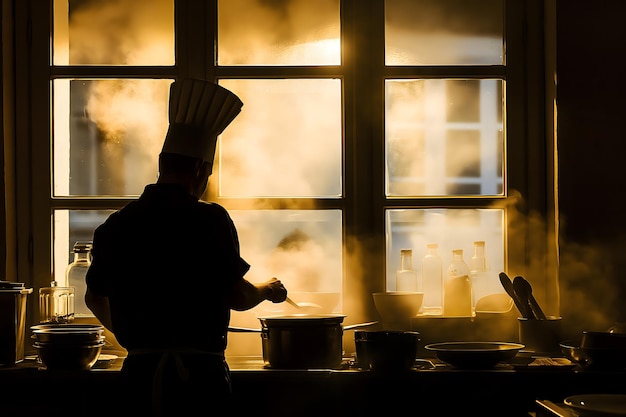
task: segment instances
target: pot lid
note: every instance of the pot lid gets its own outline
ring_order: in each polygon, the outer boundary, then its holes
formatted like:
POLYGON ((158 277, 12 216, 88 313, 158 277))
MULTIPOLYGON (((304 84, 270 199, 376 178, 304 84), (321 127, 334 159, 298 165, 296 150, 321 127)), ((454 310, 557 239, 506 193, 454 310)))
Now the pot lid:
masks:
POLYGON ((260 317, 258 318, 263 326, 304 326, 309 325, 313 326, 326 325, 334 325, 341 324, 346 316, 342 314, 293 314, 291 315, 280 315, 260 317))
POLYGON ((1 281, 0 279, 0 292, 23 293, 28 293, 32 292, 32 288, 30 289, 25 289, 24 287, 24 283, 13 282, 7 281, 1 281))
POLYGON ((24 288, 24 283, 13 282, 7 281, 0 281, 0 289, 20 289, 24 288))

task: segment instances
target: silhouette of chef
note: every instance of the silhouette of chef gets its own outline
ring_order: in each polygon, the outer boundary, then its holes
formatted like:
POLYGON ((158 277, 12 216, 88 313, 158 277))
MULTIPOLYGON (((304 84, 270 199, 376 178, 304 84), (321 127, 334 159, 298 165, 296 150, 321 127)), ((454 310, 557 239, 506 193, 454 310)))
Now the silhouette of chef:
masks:
POLYGON ((159 159, 159 176, 156 183, 147 185, 139 198, 114 213, 94 231, 92 262, 87 274, 86 304, 94 314, 128 352, 121 372, 130 405, 137 415, 183 416, 223 405, 231 395, 230 372, 224 356, 231 310, 249 310, 265 300, 277 303, 285 300, 287 291, 279 279, 272 278, 263 283, 254 284, 243 278, 251 266, 241 257, 237 231, 227 211, 219 205, 200 200, 206 189, 212 168, 217 137, 239 113, 243 104, 237 96, 225 88, 204 80, 185 78, 174 82, 170 88, 169 127, 159 159))

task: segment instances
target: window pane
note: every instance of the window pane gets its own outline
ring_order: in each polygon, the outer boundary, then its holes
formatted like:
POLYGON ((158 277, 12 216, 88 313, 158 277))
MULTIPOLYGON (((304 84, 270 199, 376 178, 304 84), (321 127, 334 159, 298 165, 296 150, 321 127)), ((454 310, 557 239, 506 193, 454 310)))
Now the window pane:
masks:
POLYGON ((218 0, 218 65, 340 65, 340 27, 339 0, 271 0, 218 0))
POLYGON ((385 119, 386 160, 387 164, 386 188, 388 196, 493 195, 502 195, 503 157, 503 82, 499 80, 386 80, 385 119))
POLYGON ((54 0, 53 61, 55 65, 174 65, 174 0, 122 0, 104 1, 82 0, 54 0))
MULTIPOLYGON (((342 264, 342 214, 340 210, 231 210, 230 213, 237 228, 241 247, 241 256, 252 265, 245 277, 252 282, 263 282, 272 277, 277 277, 284 283, 294 301, 316 303, 322 307, 319 313, 342 312, 343 269, 342 264)), ((289 304, 264 301, 252 310, 232 313, 231 324, 235 326, 258 327, 257 316, 264 315, 297 313, 289 304)))
POLYGON ((385 61, 387 65, 503 65, 503 0, 385 0, 385 61))
POLYGON ((55 210, 53 220, 54 218, 54 278, 57 282, 59 286, 66 286, 65 277, 65 271, 68 264, 72 262, 73 258, 72 252, 74 244, 78 241, 92 241, 95 228, 105 221, 108 216, 114 211, 112 210, 55 210))
POLYGON ((53 85, 54 123, 53 137, 54 149, 53 167, 54 171, 54 196, 139 195, 146 184, 156 181, 157 171, 157 160, 168 126, 168 105, 170 80, 54 80, 53 85))
POLYGON ((245 104, 241 113, 221 136, 219 160, 220 195, 234 197, 337 197, 341 195, 342 128, 341 83, 339 79, 285 79, 281 80, 221 80, 220 84, 237 94, 245 104))
MULTIPOLYGON (((386 211, 387 254, 386 291, 394 291, 396 272, 400 267, 400 249, 413 249, 413 268, 418 274, 419 289, 423 291, 422 280, 423 276, 422 271, 423 259, 426 254, 428 244, 438 244, 438 252, 442 259, 444 275, 452 260, 452 250, 462 249, 465 262, 469 265, 474 254, 474 241, 484 241, 488 269, 485 274, 471 276, 474 296, 474 303, 484 295, 504 292, 498 276, 499 272, 504 271, 504 211, 500 209, 395 209, 386 211)), ((431 297, 425 294, 425 300, 431 297)))

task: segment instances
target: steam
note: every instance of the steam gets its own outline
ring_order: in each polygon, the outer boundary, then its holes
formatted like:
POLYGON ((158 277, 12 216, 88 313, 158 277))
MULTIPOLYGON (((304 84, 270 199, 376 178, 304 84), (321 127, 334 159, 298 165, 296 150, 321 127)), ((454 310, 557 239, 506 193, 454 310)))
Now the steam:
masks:
POLYGON ((510 240, 509 253, 526 254, 520 263, 512 263, 508 265, 509 276, 522 275, 533 285, 533 293, 548 315, 555 315, 563 317, 562 328, 562 339, 575 338, 580 336, 583 330, 591 330, 606 331, 615 321, 624 321, 624 310, 620 308, 623 288, 618 285, 617 271, 611 262, 623 247, 619 242, 576 242, 567 240, 567 219, 561 218, 558 227, 559 241, 555 241, 554 235, 550 229, 554 227, 536 212, 526 213, 523 209, 525 202, 518 196, 511 202, 508 229, 510 240), (543 273, 548 265, 548 274, 543 273), (558 266, 556 257, 558 247, 558 266))
POLYGON ((169 80, 162 81, 148 80, 116 80, 91 82, 90 96, 86 107, 89 118, 94 121, 107 141, 118 141, 124 136, 138 139, 140 148, 143 145, 148 145, 147 154, 156 155, 163 139, 164 131, 167 130, 168 122, 167 116, 168 108, 169 80))
POLYGON ((146 183, 155 182, 157 169, 157 160, 168 125, 167 108, 170 80, 105 80, 91 82, 86 111, 88 116, 98 128, 101 140, 100 147, 103 161, 115 161, 117 165, 108 167, 107 176, 113 183, 122 184, 124 188, 112 192, 123 194, 139 194, 146 183))
POLYGON ((486 1, 478 3, 469 3, 462 0, 441 2, 436 0, 397 0, 387 3, 385 10, 386 20, 386 65, 454 65, 470 64, 497 65, 502 64, 503 52, 503 13, 501 0, 486 1))
MULTIPOLYGON (((222 185, 225 195, 338 197, 341 193, 341 85, 338 79, 316 80, 223 80, 223 85, 237 93, 244 100, 244 110, 220 138, 222 185)), ((312 222, 305 218, 283 223, 282 219, 253 218, 249 212, 231 212, 239 230, 243 256, 253 265, 248 278, 256 283, 277 275, 293 291, 345 292, 342 309, 354 322, 371 319, 371 305, 363 305, 363 296, 373 292, 364 279, 363 260, 375 255, 369 245, 348 235, 342 249, 341 217, 329 210, 329 217, 312 222), (343 291, 344 264, 351 287, 343 291)), ((517 199, 508 209, 509 252, 529 254, 524 259, 507 267, 509 275, 524 275, 537 290, 536 296, 550 314, 561 314, 565 321, 582 328, 605 328, 615 319, 619 293, 611 284, 617 271, 606 261, 612 242, 588 246, 560 240, 560 283, 555 275, 544 277, 544 265, 555 260, 556 241, 546 241, 551 228, 541 216, 515 209, 524 202, 517 199)), ((220 65, 339 64, 339 25, 335 17, 339 1, 316 2, 316 13, 308 13, 309 0, 297 0, 281 3, 265 0, 231 1, 219 1, 220 25, 219 61, 220 65)), ((56 64, 87 65, 172 65, 174 61, 173 0, 73 1, 69 4, 68 61, 56 64)), ((122 148, 122 158, 128 165, 125 170, 110 169, 109 176, 121 175, 118 182, 150 182, 167 126, 168 80, 104 80, 91 82, 85 114, 99 128, 103 141, 104 161, 120 160, 117 153, 122 148)), ((431 11, 392 16, 390 39, 395 39, 390 64, 441 62, 501 63, 502 27, 491 27, 493 12, 476 11, 471 20, 472 26, 456 15, 453 33, 441 33, 437 28, 451 25, 448 13, 434 19, 431 11), (430 41, 411 43, 427 49, 413 50, 404 42, 414 36, 406 27, 425 27, 421 37, 430 41), (458 33, 466 40, 468 33, 477 33, 470 46, 461 42, 458 33), (468 58, 465 51, 475 54, 468 58)), ((497 167, 501 127, 494 110, 490 143, 494 152, 483 153, 461 122, 455 142, 457 159, 449 158, 447 172, 441 173, 442 160, 435 159, 422 131, 388 130, 392 162, 404 178, 431 177, 426 194, 455 194, 446 188, 445 177, 476 177, 475 167, 480 165, 497 167)), ((441 88, 445 80, 429 80, 428 85, 415 83, 409 88, 398 91, 388 117, 398 123, 421 121, 440 129, 432 118, 441 117, 445 94, 434 94, 426 107, 423 98, 427 87, 441 88)), ((257 327, 258 310, 235 315, 235 324, 257 327)), ((442 234, 435 227, 425 241, 413 241, 414 247, 422 247, 442 234)), ((459 93, 456 108, 467 108, 468 96, 459 93)), ((467 242, 490 239, 468 233, 461 236, 467 242)), ((495 182, 482 194, 496 194, 501 183, 495 182)), ((487 89, 480 89, 498 98, 498 87, 487 89)), ((485 178, 498 178, 498 172, 480 173, 485 178)), ((254 346, 258 345, 258 334, 252 334, 254 346)), ((442 246, 441 255, 453 248, 442 246)), ((418 4, 438 5, 435 1, 418 4)))
MULTIPOLYGON (((169 80, 96 80, 83 82, 87 87, 86 91, 75 86, 81 81, 72 81, 72 94, 79 92, 85 94, 86 108, 73 108, 72 116, 84 114, 98 129, 100 151, 98 164, 105 168, 100 170, 100 184, 113 185, 113 189, 99 191, 105 193, 133 195, 140 193, 146 183, 155 181, 156 175, 156 161, 167 127, 167 113, 169 80), (122 161, 115 166, 107 166, 107 161, 122 161)), ((172 0, 155 1, 151 0, 116 0, 104 2, 88 0, 71 0, 68 5, 62 1, 55 1, 55 64, 67 65, 174 65, 174 6, 172 0)), ((72 99, 72 107, 83 106, 82 100, 74 100, 75 95, 72 99)), ((91 136, 95 133, 89 130, 78 134, 91 136)), ((79 138, 85 142, 91 138, 79 138)))
POLYGON ((218 64, 226 65, 336 65, 340 63, 339 45, 338 41, 340 33, 339 18, 339 0, 317 1, 313 3, 307 0, 274 1, 262 0, 240 0, 236 1, 222 0, 218 2, 218 29, 221 35, 218 40, 218 64))
POLYGON ((85 0, 80 1, 74 0, 70 2, 69 17, 70 65, 174 65, 174 9, 173 0, 132 0, 116 0, 104 2, 85 0))
POLYGON ((335 197, 341 194, 341 86, 338 80, 305 80, 224 80, 220 83, 241 97, 245 104, 242 112, 222 135, 220 141, 221 162, 220 170, 221 176, 220 193, 226 196, 298 196, 307 197, 324 196, 335 197))

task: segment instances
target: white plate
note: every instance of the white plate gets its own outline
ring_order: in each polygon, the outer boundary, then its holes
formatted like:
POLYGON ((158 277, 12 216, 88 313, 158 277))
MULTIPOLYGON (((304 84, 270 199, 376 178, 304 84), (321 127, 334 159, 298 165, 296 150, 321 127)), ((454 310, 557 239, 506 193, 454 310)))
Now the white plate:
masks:
POLYGON ((577 395, 568 397, 564 399, 564 404, 570 407, 581 417, 589 417, 622 416, 626 416, 626 395, 614 394, 592 394, 588 395, 577 395))

